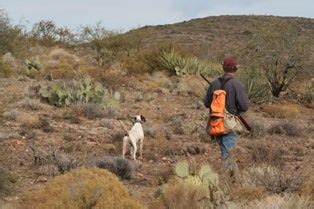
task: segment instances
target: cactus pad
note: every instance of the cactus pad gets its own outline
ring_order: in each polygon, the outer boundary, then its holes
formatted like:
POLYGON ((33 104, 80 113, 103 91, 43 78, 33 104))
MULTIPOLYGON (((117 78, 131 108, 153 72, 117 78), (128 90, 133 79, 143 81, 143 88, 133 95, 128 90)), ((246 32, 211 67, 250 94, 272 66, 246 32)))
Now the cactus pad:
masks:
POLYGON ((176 164, 175 169, 175 174, 180 177, 183 178, 187 177, 188 175, 189 177, 189 165, 188 161, 184 160, 185 161, 181 161, 176 164))
POLYGON ((202 178, 203 178, 203 176, 207 173, 214 173, 214 172, 210 166, 208 165, 203 165, 200 170, 199 173, 199 177, 202 178))
POLYGON ((219 182, 218 176, 217 174, 212 172, 213 173, 205 173, 202 178, 203 185, 204 184, 210 186, 218 186, 218 180, 219 182))
POLYGON ((189 184, 190 184, 194 186, 201 186, 202 184, 202 183, 201 179, 197 176, 193 176, 189 175, 184 181, 189 184))

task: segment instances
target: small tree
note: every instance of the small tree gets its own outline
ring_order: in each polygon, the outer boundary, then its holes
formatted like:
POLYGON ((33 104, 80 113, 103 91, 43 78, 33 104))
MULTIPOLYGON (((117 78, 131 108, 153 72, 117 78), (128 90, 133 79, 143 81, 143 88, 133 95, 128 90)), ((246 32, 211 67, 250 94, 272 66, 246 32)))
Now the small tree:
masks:
POLYGON ((259 66, 268 83, 273 96, 279 97, 281 92, 288 90, 289 86, 300 73, 304 71, 304 65, 306 60, 310 53, 310 45, 303 40, 297 27, 290 24, 286 21, 273 16, 269 21, 260 23, 254 35, 252 40, 249 44, 250 54, 251 52, 250 59, 255 58, 255 65, 259 66))
POLYGON ((26 44, 25 45, 24 35, 21 27, 19 26, 15 26, 11 25, 10 21, 5 10, 4 10, 0 8, 0 56, 8 52, 10 52, 15 56, 17 55, 26 44))
POLYGON ((34 25, 31 32, 32 37, 37 41, 40 41, 42 45, 50 46, 54 45, 57 40, 56 34, 57 30, 57 27, 53 21, 47 20, 43 20, 39 22, 34 24, 34 25))
POLYGON ((101 22, 99 22, 94 26, 86 26, 82 28, 82 31, 80 35, 81 42, 82 42, 87 45, 86 46, 91 48, 94 52, 94 57, 99 66, 103 66, 109 62, 112 58, 112 52, 109 50, 107 45, 105 39, 113 36, 117 34, 115 32, 105 29, 101 24, 101 22))

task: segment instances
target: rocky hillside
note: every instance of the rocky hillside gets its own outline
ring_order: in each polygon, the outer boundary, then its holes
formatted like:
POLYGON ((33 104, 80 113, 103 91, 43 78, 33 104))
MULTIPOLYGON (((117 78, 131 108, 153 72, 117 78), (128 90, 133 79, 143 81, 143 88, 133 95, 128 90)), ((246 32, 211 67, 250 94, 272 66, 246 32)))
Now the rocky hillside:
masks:
MULTIPOLYGON (((216 16, 214 17, 210 17, 195 19, 174 24, 154 26, 146 26, 142 28, 130 31, 124 35, 128 36, 137 34, 143 37, 141 43, 142 47, 148 47, 163 42, 172 42, 177 43, 190 49, 195 49, 197 54, 201 57, 206 58, 220 58, 230 50, 235 50, 243 48, 250 39, 253 33, 259 30, 259 28, 262 24, 273 21, 274 17, 272 16, 216 16)), ((275 21, 281 20, 285 21, 288 25, 297 26, 301 36, 312 44, 314 40, 313 36, 314 30, 314 19, 310 18, 286 17, 279 17, 275 21)), ((272 31, 273 27, 268 29, 272 31)))

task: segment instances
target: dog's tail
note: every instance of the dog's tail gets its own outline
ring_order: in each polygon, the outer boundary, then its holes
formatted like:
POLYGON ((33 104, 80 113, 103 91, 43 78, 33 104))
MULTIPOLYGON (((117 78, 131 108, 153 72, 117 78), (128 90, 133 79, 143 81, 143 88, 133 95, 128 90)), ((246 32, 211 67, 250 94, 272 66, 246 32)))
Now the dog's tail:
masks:
POLYGON ((122 126, 124 130, 126 133, 127 134, 128 134, 128 130, 125 124, 120 120, 118 120, 122 126))

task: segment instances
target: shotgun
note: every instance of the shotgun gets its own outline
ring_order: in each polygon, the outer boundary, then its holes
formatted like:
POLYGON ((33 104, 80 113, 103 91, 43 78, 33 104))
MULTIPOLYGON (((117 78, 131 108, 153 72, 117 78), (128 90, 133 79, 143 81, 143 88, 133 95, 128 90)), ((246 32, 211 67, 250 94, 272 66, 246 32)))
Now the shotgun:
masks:
MULTIPOLYGON (((237 115, 236 115, 240 120, 248 131, 250 132, 252 129, 252 128, 243 117, 239 114, 237 115)), ((210 85, 211 85, 211 82, 202 74, 200 74, 201 77, 210 85)))

